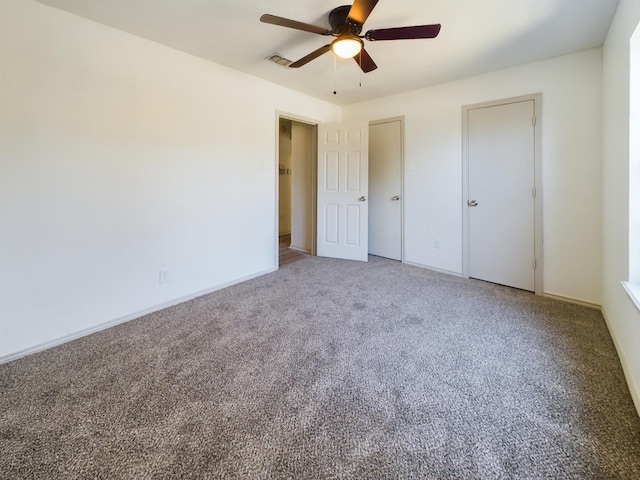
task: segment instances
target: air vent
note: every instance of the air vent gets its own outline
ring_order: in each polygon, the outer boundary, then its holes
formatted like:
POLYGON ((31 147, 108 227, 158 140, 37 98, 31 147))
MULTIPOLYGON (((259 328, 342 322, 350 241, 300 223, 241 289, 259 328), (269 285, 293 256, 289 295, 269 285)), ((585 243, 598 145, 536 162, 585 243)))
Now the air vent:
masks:
POLYGON ((285 67, 292 63, 292 61, 283 57, 277 53, 275 53, 266 58, 268 59, 267 60, 271 61, 277 64, 285 67))

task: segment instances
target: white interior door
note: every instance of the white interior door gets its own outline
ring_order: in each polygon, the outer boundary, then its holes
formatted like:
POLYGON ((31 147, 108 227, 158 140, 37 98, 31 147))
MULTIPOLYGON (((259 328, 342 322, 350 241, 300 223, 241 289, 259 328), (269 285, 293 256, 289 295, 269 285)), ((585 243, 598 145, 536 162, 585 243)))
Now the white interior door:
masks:
POLYGON ((322 124, 318 126, 318 168, 317 255, 321 256, 363 261, 367 261, 368 245, 368 124, 364 122, 336 124, 322 124))
POLYGON ((375 255, 396 260, 402 260, 402 124, 400 119, 386 122, 373 124, 369 126, 369 253, 375 255))
POLYGON ((535 176, 535 152, 534 103, 532 99, 508 104, 472 109, 468 110, 468 200, 469 276, 475 278, 531 291, 535 290, 535 176))

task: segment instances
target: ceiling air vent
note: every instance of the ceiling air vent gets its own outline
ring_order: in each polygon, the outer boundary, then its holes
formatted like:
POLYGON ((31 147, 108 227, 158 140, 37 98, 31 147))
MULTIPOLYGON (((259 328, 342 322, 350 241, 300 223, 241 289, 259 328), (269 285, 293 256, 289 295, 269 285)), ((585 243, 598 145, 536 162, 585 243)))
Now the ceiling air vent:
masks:
POLYGON ((267 60, 271 61, 277 64, 285 67, 292 63, 292 61, 283 57, 279 54, 278 53, 274 53, 267 57, 267 60))

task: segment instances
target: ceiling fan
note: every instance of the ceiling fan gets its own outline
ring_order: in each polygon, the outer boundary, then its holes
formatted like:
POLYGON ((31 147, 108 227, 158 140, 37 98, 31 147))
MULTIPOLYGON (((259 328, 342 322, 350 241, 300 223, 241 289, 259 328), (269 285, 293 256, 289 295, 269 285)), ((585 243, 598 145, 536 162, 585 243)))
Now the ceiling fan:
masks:
POLYGON ((379 0, 354 0, 353 4, 338 7, 329 12, 328 19, 331 29, 327 29, 313 25, 269 14, 265 14, 260 17, 261 22, 295 29, 327 36, 336 37, 331 43, 323 46, 289 65, 290 68, 298 68, 320 56, 330 51, 343 58, 354 58, 365 74, 374 70, 378 67, 364 48, 363 38, 370 41, 435 38, 439 33, 441 28, 440 24, 379 29, 367 31, 364 35, 360 35, 363 25, 369 16, 379 0))

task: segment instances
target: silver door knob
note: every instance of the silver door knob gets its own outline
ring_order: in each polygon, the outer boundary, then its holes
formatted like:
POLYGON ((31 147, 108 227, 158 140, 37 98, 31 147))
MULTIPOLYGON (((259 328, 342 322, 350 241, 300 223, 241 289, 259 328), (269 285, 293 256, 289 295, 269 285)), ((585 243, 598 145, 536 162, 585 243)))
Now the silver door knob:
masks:
POLYGON ((477 206, 478 204, 479 203, 475 200, 472 200, 468 201, 468 206, 473 207, 477 206))
POLYGON ((359 197, 358 201, 364 202, 365 200, 366 202, 366 197, 364 196, 360 196, 362 197, 359 197))
POLYGON ((397 196, 392 197, 391 200, 393 201, 397 201, 401 198, 400 197, 396 195, 397 196))

